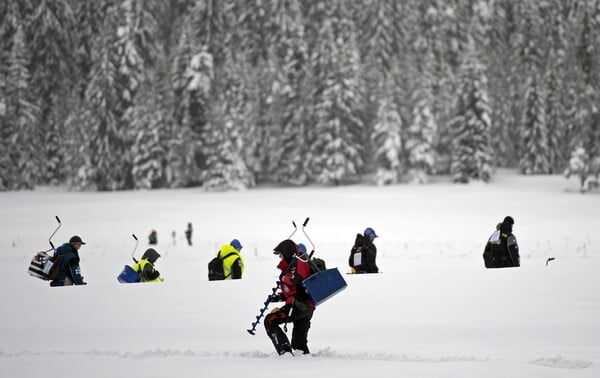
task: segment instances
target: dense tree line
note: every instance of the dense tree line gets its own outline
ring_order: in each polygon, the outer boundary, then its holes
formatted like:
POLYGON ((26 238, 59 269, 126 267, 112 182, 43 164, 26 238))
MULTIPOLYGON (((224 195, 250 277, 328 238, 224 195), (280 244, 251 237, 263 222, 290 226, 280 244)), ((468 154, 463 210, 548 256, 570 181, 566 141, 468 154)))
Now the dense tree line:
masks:
POLYGON ((517 167, 523 175, 564 172, 580 176, 582 188, 598 182, 600 167, 600 0, 247 0, 3 0, 0 11, 0 190, 30 189, 42 184, 66 184, 75 190, 108 190, 200 186, 210 191, 249 188, 261 183, 342 185, 367 178, 380 185, 411 181, 426 182, 432 174, 449 174, 456 183, 492 179, 495 167, 517 167))

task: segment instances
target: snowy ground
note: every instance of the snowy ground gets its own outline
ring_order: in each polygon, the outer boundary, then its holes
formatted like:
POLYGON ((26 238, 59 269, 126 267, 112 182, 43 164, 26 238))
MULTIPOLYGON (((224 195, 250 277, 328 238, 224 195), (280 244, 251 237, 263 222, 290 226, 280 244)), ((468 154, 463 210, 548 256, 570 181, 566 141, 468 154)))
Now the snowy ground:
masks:
MULTIPOLYGON (((443 179, 425 186, 405 185, 381 188, 363 185, 339 188, 263 189, 230 193, 205 193, 197 189, 99 193, 74 193, 52 187, 30 192, 0 193, 0 275, 6 280, 0 291, 0 377, 221 377, 367 377, 600 377, 600 192, 580 195, 576 183, 557 176, 524 177, 502 171, 492 184, 451 185, 443 179), (346 273, 348 254, 356 233, 371 225, 378 233, 380 275, 344 275, 349 287, 316 310, 309 339, 312 356, 277 356, 260 323, 255 337, 246 332, 276 280, 276 259, 270 251, 293 231, 292 219, 299 225, 310 216, 306 231, 316 246, 316 255, 346 273), (80 249, 82 271, 88 286, 49 289, 47 283, 26 275, 29 260, 36 251, 49 248, 48 237, 57 225, 56 214, 64 224, 52 240, 57 246, 76 233, 89 243, 80 249), (521 269, 484 270, 481 255, 487 237, 506 214, 515 217, 514 231, 521 248, 521 269), (160 259, 157 266, 167 281, 160 284, 119 284, 115 277, 130 259, 135 243, 131 234, 139 235, 138 257, 143 252, 150 229, 158 230, 160 259), (207 282, 206 265, 221 244, 235 237, 242 241, 247 265, 243 281, 207 282), (193 248, 186 245, 182 233, 189 221, 195 228, 193 248), (176 230, 175 246, 170 235, 176 230), (557 258, 546 266, 548 257, 557 258)), ((293 239, 310 245, 299 229, 293 239)))

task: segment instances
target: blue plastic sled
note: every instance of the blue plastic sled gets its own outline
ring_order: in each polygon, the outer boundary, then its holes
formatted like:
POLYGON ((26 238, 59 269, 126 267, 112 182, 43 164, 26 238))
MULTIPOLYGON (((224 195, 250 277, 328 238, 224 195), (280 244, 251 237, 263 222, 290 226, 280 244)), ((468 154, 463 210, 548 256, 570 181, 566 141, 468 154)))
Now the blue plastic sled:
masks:
POLYGON ((126 265, 122 271, 118 276, 117 278, 120 283, 135 283, 140 281, 140 276, 138 272, 136 271, 131 267, 130 266, 126 265))
POLYGON ((333 268, 320 271, 312 275, 303 281, 303 284, 312 300, 315 304, 317 306, 334 296, 347 287, 347 284, 337 268, 333 268))

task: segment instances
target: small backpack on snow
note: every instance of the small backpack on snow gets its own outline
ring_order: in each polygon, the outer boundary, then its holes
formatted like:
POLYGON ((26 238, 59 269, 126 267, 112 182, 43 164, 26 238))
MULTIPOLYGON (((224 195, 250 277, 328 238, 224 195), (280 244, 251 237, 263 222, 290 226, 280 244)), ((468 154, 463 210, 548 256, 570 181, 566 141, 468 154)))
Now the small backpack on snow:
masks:
POLYGON ((226 278, 224 273, 223 264, 223 260, 235 254, 235 251, 228 254, 223 258, 220 257, 220 251, 208 264, 208 281, 220 280, 224 280, 226 278))

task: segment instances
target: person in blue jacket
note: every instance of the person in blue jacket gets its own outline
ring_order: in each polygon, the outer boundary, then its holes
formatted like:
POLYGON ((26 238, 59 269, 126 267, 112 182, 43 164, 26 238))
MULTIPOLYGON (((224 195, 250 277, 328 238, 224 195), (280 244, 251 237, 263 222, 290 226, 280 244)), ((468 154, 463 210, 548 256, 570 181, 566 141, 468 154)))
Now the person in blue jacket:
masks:
POLYGON ((54 255, 54 263, 58 272, 55 278, 50 282, 50 286, 54 287, 57 286, 80 285, 86 285, 82 277, 79 264, 80 260, 78 252, 82 245, 87 244, 78 236, 73 236, 69 241, 56 249, 54 255))

